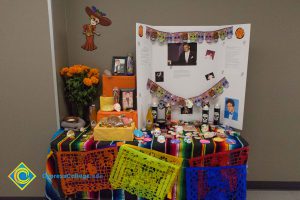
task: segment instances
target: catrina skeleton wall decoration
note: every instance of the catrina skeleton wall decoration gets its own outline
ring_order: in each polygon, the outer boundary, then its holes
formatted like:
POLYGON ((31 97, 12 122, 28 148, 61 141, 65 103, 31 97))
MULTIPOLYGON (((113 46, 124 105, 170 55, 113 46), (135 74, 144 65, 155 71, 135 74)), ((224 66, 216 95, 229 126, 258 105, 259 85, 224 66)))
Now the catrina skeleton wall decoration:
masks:
POLYGON ((100 25, 104 26, 108 26, 112 23, 110 19, 106 17, 106 14, 100 11, 94 6, 90 7, 86 7, 85 10, 90 19, 90 23, 83 26, 83 34, 85 35, 86 39, 86 40, 85 44, 81 46, 82 48, 83 49, 87 51, 92 51, 96 49, 97 49, 97 47, 94 42, 94 35, 100 36, 101 34, 97 32, 96 31, 96 25, 100 24, 100 25))

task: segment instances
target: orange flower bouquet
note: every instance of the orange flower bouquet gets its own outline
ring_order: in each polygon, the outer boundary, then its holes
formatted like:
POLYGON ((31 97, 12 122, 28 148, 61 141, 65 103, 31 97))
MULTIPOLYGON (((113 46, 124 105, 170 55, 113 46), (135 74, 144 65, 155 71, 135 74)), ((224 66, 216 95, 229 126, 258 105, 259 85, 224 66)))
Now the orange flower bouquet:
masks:
POLYGON ((97 87, 99 83, 99 73, 98 69, 89 67, 84 65, 74 65, 70 67, 65 67, 60 70, 60 75, 63 77, 65 85, 65 97, 71 104, 76 106, 76 110, 77 110, 76 114, 83 118, 84 112, 83 114, 83 109, 89 105, 95 100, 97 92, 97 87))

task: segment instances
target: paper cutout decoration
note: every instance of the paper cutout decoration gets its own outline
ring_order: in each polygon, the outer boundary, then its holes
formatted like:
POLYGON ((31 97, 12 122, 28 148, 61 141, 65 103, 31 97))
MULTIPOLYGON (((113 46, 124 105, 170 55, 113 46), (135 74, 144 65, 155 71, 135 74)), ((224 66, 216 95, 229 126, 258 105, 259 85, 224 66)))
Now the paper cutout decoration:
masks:
POLYGON ((101 190, 107 189, 111 189, 111 186, 109 182, 109 177, 118 153, 117 147, 109 147, 106 148, 88 151, 82 152, 57 152, 57 160, 58 164, 59 174, 64 175, 70 175, 70 177, 66 176, 62 176, 60 180, 62 190, 65 195, 70 195, 80 191, 93 191, 95 192, 101 190), (83 177, 75 177, 76 174, 83 177))
POLYGON ((184 107, 185 106, 192 107, 190 106, 195 105, 198 107, 205 106, 203 105, 208 105, 210 100, 215 98, 222 94, 224 89, 229 87, 229 83, 225 77, 209 89, 203 93, 197 96, 186 99, 175 95, 171 93, 156 83, 149 79, 148 80, 147 85, 147 89, 149 89, 151 94, 155 95, 157 97, 162 100, 167 104, 174 106, 184 107))
POLYGON ((150 38, 149 39, 154 42, 157 41, 160 43, 173 43, 192 42, 196 42, 201 43, 205 40, 208 43, 216 43, 219 41, 219 37, 221 40, 225 40, 225 38, 230 39, 232 38, 233 32, 233 27, 228 27, 221 29, 213 31, 201 31, 179 32, 165 32, 157 30, 147 26, 146 29, 146 38, 150 38))
POLYGON ((108 26, 112 23, 110 19, 106 17, 106 14, 100 11, 94 6, 90 7, 86 7, 85 10, 90 19, 90 24, 85 24, 83 27, 83 33, 86 37, 86 41, 84 45, 80 46, 83 47, 81 48, 87 51, 92 51, 96 49, 97 49, 97 47, 94 42, 94 35, 100 36, 101 34, 96 32, 96 25, 100 24, 100 25, 104 26, 108 26))
POLYGON ((182 158, 177 157, 166 154, 156 151, 135 146, 126 144, 121 146, 115 163, 111 173, 109 180, 114 190, 120 188, 132 194, 138 195, 140 197, 151 200, 163 200, 169 191, 170 192, 176 180, 177 174, 178 174, 182 164, 182 158))

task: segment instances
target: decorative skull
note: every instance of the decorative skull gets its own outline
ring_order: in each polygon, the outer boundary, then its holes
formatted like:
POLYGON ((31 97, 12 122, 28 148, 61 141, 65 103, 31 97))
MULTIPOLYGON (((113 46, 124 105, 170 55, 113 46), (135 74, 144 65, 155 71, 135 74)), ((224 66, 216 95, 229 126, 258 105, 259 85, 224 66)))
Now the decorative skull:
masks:
POLYGON ((205 35, 205 39, 207 43, 212 43, 213 39, 213 32, 206 32, 205 35))
POLYGON ((157 117, 157 111, 153 109, 152 111, 152 115, 155 120, 157 117))
POLYGON ((203 114, 202 117, 202 122, 204 123, 208 123, 208 116, 209 118, 208 114, 203 114))
POLYGON ((202 103, 202 101, 200 97, 196 97, 194 100, 194 104, 198 107, 201 107, 202 103))
POLYGON ((216 96, 215 89, 213 88, 212 87, 209 91, 209 96, 213 98, 216 96))
POLYGON ((153 83, 153 84, 150 85, 150 93, 155 93, 157 90, 158 86, 157 85, 153 83))
POLYGON ((221 40, 224 40, 226 38, 226 34, 225 29, 219 31, 219 36, 221 40))
POLYGON ((155 41, 157 39, 157 35, 158 35, 156 31, 152 31, 154 32, 151 32, 150 39, 151 41, 155 41))
POLYGON ((184 99, 183 98, 179 98, 179 99, 178 103, 179 107, 184 107, 185 105, 186 104, 184 99))
POLYGON ((173 33, 173 41, 176 43, 181 43, 182 41, 180 35, 180 33, 173 33))
POLYGON ((218 112, 214 112, 214 121, 218 121, 220 117, 220 113, 218 112))
POLYGON ((229 82, 225 79, 223 82, 223 87, 228 88, 229 86, 229 82))
POLYGON ((233 27, 228 27, 227 30, 227 38, 230 39, 232 38, 233 34, 233 27))
POLYGON ((190 42, 196 42, 197 40, 197 32, 192 32, 190 33, 189 34, 189 38, 190 42))
POLYGON ((192 141, 192 138, 189 136, 185 136, 184 138, 184 142, 189 143, 189 145, 192 141))
POLYGON ((159 98, 161 98, 163 95, 164 97, 165 91, 163 88, 159 87, 158 88, 156 92, 156 96, 159 98))
POLYGON ((188 108, 192 108, 193 107, 193 103, 190 99, 186 99, 188 100, 185 100, 185 104, 188 108))
POLYGON ((172 41, 172 34, 171 33, 167 33, 166 36, 166 41, 169 43, 173 42, 172 41))
POLYGON ((165 102, 162 100, 160 100, 158 105, 158 109, 162 110, 163 109, 165 108, 165 102))
POLYGON ((158 32, 158 40, 160 43, 164 43, 166 38, 166 34, 162 32, 158 32))
POLYGON ((216 93, 221 94, 223 93, 223 88, 222 84, 218 84, 216 88, 216 93))
POLYGON ((216 30, 213 34, 214 42, 217 43, 219 38, 219 35, 217 31, 216 30))
POLYGON ((171 105, 173 105, 173 106, 177 104, 178 100, 178 97, 174 95, 171 95, 171 105))
POLYGON ((204 40, 204 33, 202 32, 198 32, 197 37, 197 39, 198 43, 202 43, 204 40))
POLYGON ((149 38, 152 32, 152 29, 150 27, 146 27, 146 37, 149 38))
POLYGON ((188 39, 188 33, 186 32, 182 32, 180 35, 182 41, 186 42, 188 39))
POLYGON ((164 102, 169 102, 171 99, 171 94, 166 92, 164 96, 164 100, 163 98, 164 102))
POLYGON ((204 133, 205 133, 209 131, 209 125, 207 124, 202 124, 201 127, 201 132, 204 133))

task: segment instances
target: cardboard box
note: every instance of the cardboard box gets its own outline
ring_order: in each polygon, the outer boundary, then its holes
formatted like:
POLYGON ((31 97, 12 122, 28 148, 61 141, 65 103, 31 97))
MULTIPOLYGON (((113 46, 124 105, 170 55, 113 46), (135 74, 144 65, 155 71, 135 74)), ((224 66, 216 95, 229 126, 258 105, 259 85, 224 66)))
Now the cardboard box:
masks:
POLYGON ((124 127, 114 127, 110 128, 106 127, 99 127, 99 122, 94 129, 94 133, 93 133, 95 142, 96 141, 133 141, 134 137, 133 133, 135 129, 135 125, 133 122, 131 127, 127 127, 123 128, 124 127))
POLYGON ((136 88, 136 76, 108 76, 104 75, 102 76, 103 88, 102 95, 105 97, 112 97, 113 95, 113 89, 114 87, 118 87, 119 89, 124 88, 136 88))
POLYGON ((101 118, 112 116, 110 115, 117 116, 124 115, 125 117, 132 118, 134 123, 137 125, 138 123, 138 116, 137 111, 119 111, 121 112, 111 111, 112 112, 103 111, 99 110, 97 113, 97 122, 99 122, 101 118))

